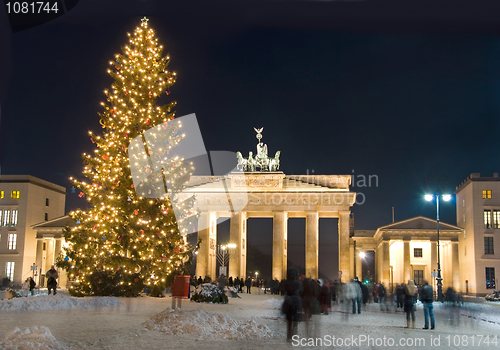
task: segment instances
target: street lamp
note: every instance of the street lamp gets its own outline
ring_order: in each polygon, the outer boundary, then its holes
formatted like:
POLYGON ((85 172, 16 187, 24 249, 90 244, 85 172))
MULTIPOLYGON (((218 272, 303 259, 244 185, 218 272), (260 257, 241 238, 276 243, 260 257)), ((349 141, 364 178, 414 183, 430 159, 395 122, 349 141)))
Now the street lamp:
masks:
POLYGON ((425 194, 425 200, 432 201, 435 197, 436 201, 436 207, 437 213, 436 215, 437 227, 437 271, 438 275, 436 279, 437 281, 437 293, 438 301, 443 302, 442 285, 441 271, 440 262, 440 250, 439 227, 439 207, 440 197, 446 202, 451 200, 451 194, 445 194, 441 195, 439 194, 425 194))

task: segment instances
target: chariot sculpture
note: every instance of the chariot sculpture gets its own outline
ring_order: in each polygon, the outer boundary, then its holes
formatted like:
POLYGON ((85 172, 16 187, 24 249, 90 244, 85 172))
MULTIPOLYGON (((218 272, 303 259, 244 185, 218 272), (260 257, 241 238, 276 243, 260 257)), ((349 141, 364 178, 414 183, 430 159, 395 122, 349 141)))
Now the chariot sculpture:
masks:
POLYGON ((268 152, 267 145, 261 142, 262 136, 263 127, 259 129, 255 128, 254 129, 257 133, 256 137, 259 141, 257 145, 257 153, 254 158, 253 153, 250 150, 248 158, 244 158, 240 152, 236 153, 238 162, 237 169, 247 172, 253 172, 257 171, 266 172, 270 171, 271 172, 277 171, 279 168, 279 163, 280 151, 277 151, 274 158, 268 157, 268 152))

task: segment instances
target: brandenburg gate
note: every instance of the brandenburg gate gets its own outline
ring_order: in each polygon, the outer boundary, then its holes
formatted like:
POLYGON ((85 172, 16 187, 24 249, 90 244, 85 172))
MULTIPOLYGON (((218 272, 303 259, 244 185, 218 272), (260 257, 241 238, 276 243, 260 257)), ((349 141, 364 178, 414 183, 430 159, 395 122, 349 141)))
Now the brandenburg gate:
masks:
POLYGON ((247 160, 238 152, 238 171, 232 172, 224 176, 192 176, 190 181, 191 187, 188 191, 196 194, 197 207, 200 213, 198 220, 198 237, 202 240, 197 254, 196 275, 216 277, 217 217, 230 217, 230 243, 235 245, 235 252, 230 255, 228 276, 238 277, 246 277, 247 241, 247 218, 273 218, 272 278, 280 280, 286 278, 287 264, 287 242, 288 238, 287 227, 289 218, 306 218, 305 247, 305 272, 307 277, 318 278, 319 218, 338 218, 339 260, 339 269, 342 273, 342 281, 347 281, 353 277, 350 270, 350 209, 355 201, 355 193, 348 190, 352 180, 350 175, 287 175, 279 171, 279 150, 274 158, 267 157, 267 146, 261 142, 262 129, 256 130, 258 142, 257 153, 253 158, 251 151, 247 160))

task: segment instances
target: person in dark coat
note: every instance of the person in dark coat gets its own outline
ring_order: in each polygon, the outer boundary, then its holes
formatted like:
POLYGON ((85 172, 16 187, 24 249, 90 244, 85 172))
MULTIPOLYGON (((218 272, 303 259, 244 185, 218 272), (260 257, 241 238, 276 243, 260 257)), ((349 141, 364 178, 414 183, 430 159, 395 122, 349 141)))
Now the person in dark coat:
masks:
POLYGON ((290 268, 287 272, 287 280, 283 284, 283 288, 285 295, 285 297, 282 308, 282 312, 286 315, 287 323, 287 341, 291 341, 294 334, 297 334, 297 328, 298 316, 301 309, 301 292, 302 285, 298 279, 298 271, 294 268, 290 268))
POLYGON ((200 285, 204 283, 204 282, 201 276, 200 275, 197 281, 197 285, 200 285))
POLYGON ((34 280, 30 276, 29 281, 29 288, 31 295, 34 295, 34 291, 36 284, 34 280))
POLYGON ((237 292, 240 292, 240 282, 241 284, 239 277, 236 277, 235 281, 234 279, 234 286, 237 292))
POLYGON ((331 301, 330 290, 328 284, 328 283, 323 282, 320 278, 319 283, 320 287, 319 296, 319 300, 321 307, 321 312, 325 314, 326 315, 328 315, 331 305, 331 301))
POLYGON ((423 282, 424 286, 422 288, 420 295, 421 301, 423 305, 424 313, 424 329, 429 329, 429 317, 430 319, 430 323, 431 329, 435 329, 435 321, 433 311, 433 290, 426 279, 423 282))
POLYGON ((252 282, 250 277, 248 277, 245 282, 245 285, 247 289, 247 293, 250 294, 251 294, 251 290, 252 282))
POLYGON ((399 284, 401 285, 397 285, 396 290, 396 311, 398 311, 398 309, 403 308, 403 301, 404 291, 405 287, 404 284, 399 284))
POLYGON ((362 302, 364 311, 366 311, 366 305, 368 302, 370 293, 368 288, 365 284, 361 283, 360 286, 361 286, 362 294, 362 302))
POLYGON ((309 333, 309 321, 311 320, 313 312, 317 312, 314 308, 316 304, 317 306, 319 303, 317 299, 319 295, 319 288, 316 281, 310 278, 305 278, 302 282, 302 306, 304 314, 304 320, 306 324, 306 332, 309 333))
POLYGON ((56 270, 54 265, 52 265, 50 270, 48 270, 46 274, 47 282, 48 293, 49 295, 51 294, 51 290, 53 290, 53 295, 56 295, 57 293, 56 289, 57 285, 57 279, 59 276, 57 270, 56 270))

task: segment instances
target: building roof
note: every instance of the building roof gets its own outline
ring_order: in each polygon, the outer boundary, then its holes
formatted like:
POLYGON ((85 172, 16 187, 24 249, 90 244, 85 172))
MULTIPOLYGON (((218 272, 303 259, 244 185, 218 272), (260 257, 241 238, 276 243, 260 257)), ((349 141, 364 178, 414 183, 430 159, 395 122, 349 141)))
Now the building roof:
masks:
POLYGON ((473 182, 483 182, 500 181, 500 178, 498 173, 493 173, 493 177, 481 177, 480 173, 471 173, 471 175, 464 180, 461 184, 456 187, 455 194, 456 194, 462 190, 468 185, 473 182))
MULTIPOLYGON (((382 230, 436 230, 437 226, 437 221, 433 219, 427 218, 422 216, 418 216, 401 221, 397 222, 378 228, 377 231, 382 230)), ((460 227, 445 223, 440 220, 440 230, 463 231, 460 227)))
POLYGON ((76 223, 73 219, 68 216, 70 215, 64 215, 66 216, 59 217, 48 221, 44 221, 40 223, 31 226, 33 229, 38 230, 45 229, 60 228, 64 228, 67 224, 68 226, 72 227, 76 225, 76 223))
POLYGON ((66 188, 47 181, 41 179, 30 175, 0 175, 0 183, 29 183, 58 192, 62 194, 66 194, 66 188))

